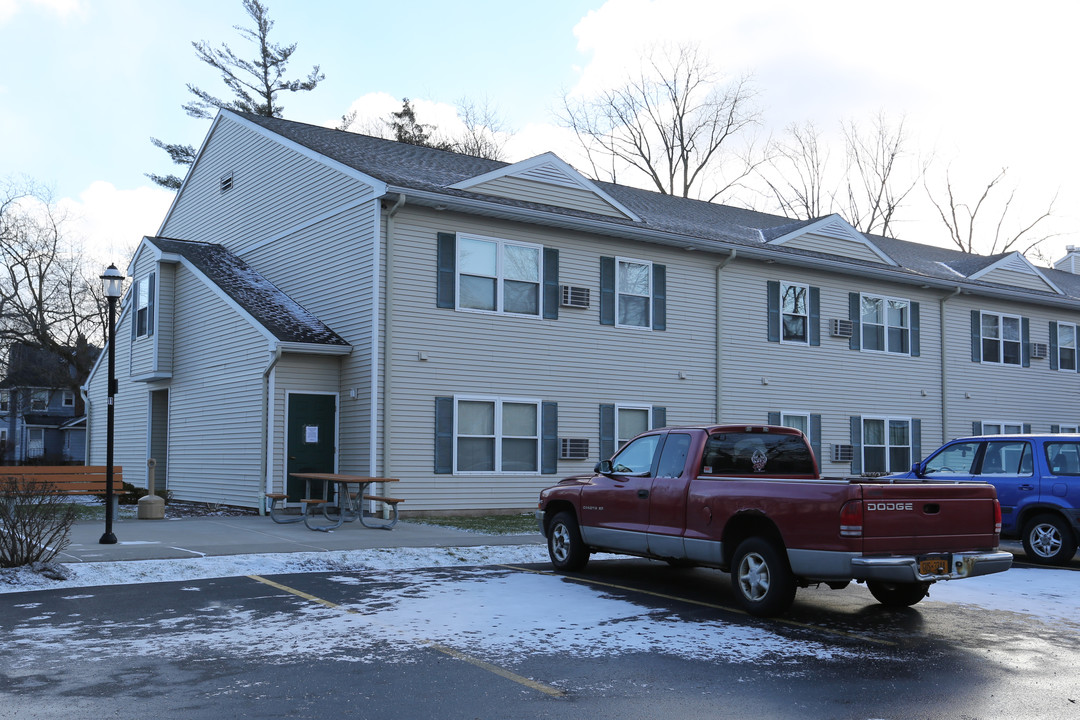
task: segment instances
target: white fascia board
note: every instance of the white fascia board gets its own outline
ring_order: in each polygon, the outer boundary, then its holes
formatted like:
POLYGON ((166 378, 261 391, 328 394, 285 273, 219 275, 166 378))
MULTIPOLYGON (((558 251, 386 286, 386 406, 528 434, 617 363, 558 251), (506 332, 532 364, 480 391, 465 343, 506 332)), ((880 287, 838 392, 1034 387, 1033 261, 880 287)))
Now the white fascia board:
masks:
POLYGON ((864 245, 884 262, 897 267, 899 264, 885 253, 841 216, 833 213, 818 220, 768 242, 772 245, 780 245, 806 235, 816 234, 848 240, 864 245), (823 228, 838 223, 841 230, 839 234, 833 231, 826 233, 817 232, 823 228))
POLYGON ((288 342, 278 342, 273 346, 285 353, 299 353, 311 355, 329 355, 344 356, 352 353, 353 349, 352 345, 331 345, 310 343, 288 342))
POLYGON ((597 195, 614 208, 618 210, 628 218, 636 222, 641 222, 641 218, 616 200, 556 155, 550 151, 529 159, 450 185, 450 189, 467 190, 475 186, 498 178, 521 174, 540 166, 548 164, 553 164, 564 173, 566 177, 574 186, 597 195))
POLYGON ((326 156, 237 115, 227 110, 221 109, 218 118, 223 117, 291 150, 336 170, 372 188, 376 198, 386 193, 386 183, 376 178, 326 156))
POLYGON ((1025 270, 1038 277, 1058 294, 1064 295, 1065 293, 1054 283, 1048 278, 1020 252, 1015 251, 969 276, 970 279, 977 280, 996 269, 1002 269, 1011 270, 1007 265, 1019 262, 1025 266, 1025 270))
POLYGON ((148 250, 148 244, 150 240, 149 236, 144 236, 140 242, 126 268, 125 272, 127 277, 134 277, 134 271, 137 263, 142 253, 146 251, 154 253, 156 259, 160 259, 161 251, 156 246, 150 245, 148 250))

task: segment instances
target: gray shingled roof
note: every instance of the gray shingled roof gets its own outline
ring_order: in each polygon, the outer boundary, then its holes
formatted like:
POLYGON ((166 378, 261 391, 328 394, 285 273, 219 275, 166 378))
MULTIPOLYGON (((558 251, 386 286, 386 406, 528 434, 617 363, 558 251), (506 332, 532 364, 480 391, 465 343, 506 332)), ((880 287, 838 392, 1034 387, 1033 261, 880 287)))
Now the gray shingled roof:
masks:
POLYGON ((146 239, 163 252, 178 255, 186 259, 280 341, 285 342, 348 347, 348 343, 321 321, 239 258, 217 244, 152 237, 146 239))
MULTIPOLYGON (((836 256, 783 246, 769 246, 767 242, 818 220, 795 220, 781 216, 669 195, 600 181, 595 184, 641 218, 640 222, 454 189, 448 186, 511 165, 505 163, 274 118, 239 113, 245 119, 313 151, 386 183, 393 188, 439 193, 451 197, 478 199, 491 204, 542 210, 553 215, 571 216, 685 236, 699 242, 763 248, 782 254, 837 260, 836 256)), ((867 235, 868 239, 905 270, 921 277, 950 282, 962 281, 994 288, 994 284, 966 279, 1007 255, 983 256, 892 238, 867 235)), ((1080 299, 1080 275, 1039 267, 1040 271, 1070 297, 1080 299)), ((879 263, 843 258, 845 264, 873 266, 879 263)))

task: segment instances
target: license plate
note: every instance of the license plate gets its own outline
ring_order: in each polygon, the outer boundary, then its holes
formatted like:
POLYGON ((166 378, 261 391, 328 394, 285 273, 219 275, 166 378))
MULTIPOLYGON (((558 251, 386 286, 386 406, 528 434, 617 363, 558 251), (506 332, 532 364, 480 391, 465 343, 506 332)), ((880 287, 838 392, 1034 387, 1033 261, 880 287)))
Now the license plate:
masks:
POLYGON ((948 573, 949 569, 950 561, 948 556, 931 556, 918 559, 920 575, 944 575, 948 573))

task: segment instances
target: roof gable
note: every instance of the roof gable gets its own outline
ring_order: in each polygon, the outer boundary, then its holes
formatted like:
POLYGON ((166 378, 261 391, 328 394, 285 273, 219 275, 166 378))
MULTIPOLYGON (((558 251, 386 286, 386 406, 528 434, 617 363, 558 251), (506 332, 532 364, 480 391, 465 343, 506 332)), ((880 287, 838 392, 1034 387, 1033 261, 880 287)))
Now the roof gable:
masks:
POLYGON ((579 173, 553 153, 548 152, 526 160, 502 167, 483 174, 449 185, 451 189, 462 190, 571 208, 606 215, 640 221, 638 216, 599 187, 579 173))
POLYGON ((1053 282, 1038 268, 1019 252, 1012 252, 978 271, 968 275, 968 279, 1015 286, 1027 289, 1052 292, 1059 294, 1064 294, 1062 290, 1053 282))
POLYGON ((822 218, 794 223, 762 231, 762 236, 769 245, 782 245, 791 248, 873 262, 883 263, 894 266, 899 265, 866 236, 836 213, 822 218))

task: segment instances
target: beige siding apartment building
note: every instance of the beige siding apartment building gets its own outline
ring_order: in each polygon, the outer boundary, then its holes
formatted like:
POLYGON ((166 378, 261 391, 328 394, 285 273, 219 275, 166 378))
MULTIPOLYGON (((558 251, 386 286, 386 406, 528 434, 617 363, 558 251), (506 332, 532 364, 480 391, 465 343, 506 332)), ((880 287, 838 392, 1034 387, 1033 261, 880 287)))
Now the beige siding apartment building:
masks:
MULTIPOLYGON (((825 475, 901 471, 946 439, 975 432, 1065 431, 1078 429, 1077 326, 1080 320, 1080 253, 1070 255, 1055 269, 1037 268, 1018 254, 983 257, 858 232, 839 216, 801 221, 588 180, 551 153, 511 165, 281 120, 221 111, 157 235, 144 239, 132 260, 117 333, 116 457, 127 479, 143 483, 149 457, 156 461, 155 480, 179 499, 264 508, 266 492, 301 493, 290 472, 316 471, 399 478, 393 491, 414 512, 531 509, 540 489, 560 477, 587 472, 628 438, 651 427, 702 422, 770 423, 797 426, 811 439, 825 475)), ((100 363, 86 384, 89 463, 101 464, 105 455, 106 367, 100 363)))

